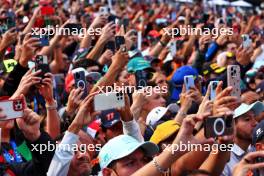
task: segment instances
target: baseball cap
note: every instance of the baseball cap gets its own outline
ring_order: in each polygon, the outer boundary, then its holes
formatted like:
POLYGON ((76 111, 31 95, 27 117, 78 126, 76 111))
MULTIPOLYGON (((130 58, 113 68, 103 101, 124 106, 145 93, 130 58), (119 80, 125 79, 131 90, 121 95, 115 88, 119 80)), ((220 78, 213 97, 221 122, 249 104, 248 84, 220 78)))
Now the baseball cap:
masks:
POLYGON ((101 123, 99 119, 97 119, 95 120, 88 125, 86 132, 93 138, 95 138, 97 133, 98 133, 99 129, 100 129, 100 125, 101 123))
POLYGON ((259 93, 264 91, 264 79, 262 82, 257 85, 256 89, 256 93, 259 93))
POLYGON ((203 68, 203 75, 208 75, 210 73, 220 74, 223 73, 226 69, 226 67, 221 67, 216 63, 208 63, 210 64, 205 64, 203 68))
POLYGON ((149 30, 148 36, 150 36, 154 38, 160 37, 162 35, 156 30, 151 30, 150 32, 149 30))
POLYGON ((174 90, 173 88, 171 99, 174 100, 179 100, 179 96, 182 90, 182 85, 184 82, 184 76, 191 75, 195 76, 193 77, 198 77, 198 73, 196 69, 191 66, 183 66, 179 68, 178 68, 175 73, 174 73, 171 81, 173 85, 174 90))
POLYGON ((252 110, 256 115, 258 115, 262 112, 264 111, 264 103, 263 103, 259 101, 256 102, 249 105, 244 103, 243 103, 237 108, 235 109, 233 118, 235 119, 236 118, 252 110))
POLYGON ((158 153, 159 149, 157 145, 151 142, 140 142, 138 141, 134 138, 128 135, 120 135, 116 137, 115 137, 107 142, 102 148, 99 153, 98 158, 99 156, 99 162, 101 169, 103 169, 107 167, 111 162, 125 157, 129 155, 135 151, 140 148, 142 148, 147 156, 152 156, 158 153))
POLYGON ((151 67, 150 62, 146 61, 143 57, 136 57, 132 59, 128 62, 127 67, 127 71, 130 72, 135 72, 141 70, 145 70, 143 69, 149 68, 151 67))
POLYGON ((255 128, 254 127, 252 140, 253 145, 254 145, 263 138, 264 134, 264 121, 263 119, 260 123, 259 122, 255 128))
POLYGON ((166 140, 168 138, 172 135, 176 133, 180 128, 180 125, 174 120, 171 120, 167 121, 159 125, 158 125, 150 139, 150 141, 156 144, 158 144, 162 141, 166 140))
POLYGON ((120 115, 119 112, 114 109, 110 109, 108 110, 102 111, 100 115, 101 123, 101 125, 105 128, 109 128, 116 124, 117 123, 121 121, 120 115))
POLYGON ((146 121, 146 125, 150 125, 153 126, 165 115, 168 110, 172 112, 172 113, 176 113, 179 109, 179 106, 175 103, 173 103, 169 105, 165 108, 166 107, 157 107, 151 110, 147 116, 146 121))

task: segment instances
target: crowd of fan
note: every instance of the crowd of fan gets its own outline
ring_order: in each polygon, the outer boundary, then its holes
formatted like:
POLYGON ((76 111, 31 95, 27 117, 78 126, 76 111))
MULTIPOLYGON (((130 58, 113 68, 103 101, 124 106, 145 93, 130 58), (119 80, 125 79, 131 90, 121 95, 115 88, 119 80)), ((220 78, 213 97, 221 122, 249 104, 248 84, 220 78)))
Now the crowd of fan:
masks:
POLYGON ((26 1, 10 0, 0 0, 0 101, 23 99, 27 102, 22 117, 11 120, 2 120, 8 115, 3 113, 5 109, 0 106, 1 145, 0 150, 0 175, 35 176, 39 175, 60 176, 83 176, 87 175, 124 176, 130 175, 139 176, 169 175, 200 176, 218 175, 231 176, 264 175, 264 115, 264 9, 244 9, 232 7, 213 8, 199 1, 191 4, 153 1, 148 2, 127 0, 121 1, 92 2, 75 0, 42 1, 30 0, 26 1), (136 88, 138 71, 145 71, 148 75, 147 86, 139 90, 128 91, 124 93, 125 103, 124 107, 99 111, 94 110, 94 97, 107 87, 119 86, 136 88), (48 45, 43 44, 38 37, 32 36, 32 28, 45 28, 48 23, 61 29, 74 21, 89 31, 100 29, 98 34, 86 33, 82 35, 56 35, 48 36, 48 45), (207 127, 204 123, 208 118, 232 115, 233 132, 214 138, 206 138, 205 133, 207 127), (240 82, 241 96, 232 96, 233 87, 229 87, 227 79, 227 65, 238 65, 240 69, 240 82), (188 27, 199 29, 231 29, 232 33, 219 33, 217 36, 203 33, 195 33, 182 35, 171 33, 175 29, 179 30, 188 27), (35 56, 48 56, 49 72, 41 75, 42 70, 34 71, 35 56), (84 90, 76 86, 74 73, 84 71, 88 87, 84 90), (196 150, 188 148, 179 151, 179 145, 208 145, 212 150, 196 150), (195 87, 187 89, 184 83, 184 76, 193 75, 195 87), (215 90, 216 96, 213 101, 210 97, 210 81, 219 81, 215 90), (126 42, 115 48, 115 36, 123 36, 126 42), (241 34, 249 36, 251 41, 246 48, 241 34), (229 146, 223 150, 220 146, 229 146), (49 147, 56 145, 56 150, 49 147))

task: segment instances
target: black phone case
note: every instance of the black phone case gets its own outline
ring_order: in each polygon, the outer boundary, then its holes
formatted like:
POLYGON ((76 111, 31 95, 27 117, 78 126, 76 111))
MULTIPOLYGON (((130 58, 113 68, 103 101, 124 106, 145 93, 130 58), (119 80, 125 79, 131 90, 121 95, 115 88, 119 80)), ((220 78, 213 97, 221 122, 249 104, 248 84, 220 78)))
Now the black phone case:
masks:
POLYGON ((75 84, 75 88, 77 88, 81 87, 83 91, 83 94, 81 98, 83 99, 87 96, 88 92, 88 87, 87 89, 88 84, 86 80, 85 73, 82 71, 75 73, 74 76, 75 84))
POLYGON ((49 72, 50 72, 49 65, 45 63, 43 63, 43 58, 41 57, 36 57, 35 63, 36 67, 35 66, 35 71, 41 70, 41 73, 38 75, 42 78, 46 78, 45 77, 44 75, 49 72))
POLYGON ((117 36, 115 37, 115 41, 116 49, 119 50, 121 46, 121 45, 125 44, 125 38, 122 36, 117 36))
POLYGON ((148 82, 147 76, 147 72, 143 70, 139 70, 141 71, 136 71, 135 75, 136 79, 136 85, 137 89, 141 89, 142 87, 146 87, 147 85, 147 80, 148 82))

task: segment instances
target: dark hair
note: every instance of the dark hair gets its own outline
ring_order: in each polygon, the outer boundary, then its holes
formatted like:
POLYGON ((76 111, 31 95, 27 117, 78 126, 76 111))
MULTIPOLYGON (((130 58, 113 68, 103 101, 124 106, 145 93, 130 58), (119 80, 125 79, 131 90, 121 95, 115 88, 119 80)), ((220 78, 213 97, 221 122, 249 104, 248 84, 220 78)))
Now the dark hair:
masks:
POLYGON ((93 60, 84 58, 77 61, 78 62, 73 63, 73 69, 81 67, 85 69, 89 68, 87 67, 98 66, 100 71, 102 70, 102 66, 97 62, 93 60))

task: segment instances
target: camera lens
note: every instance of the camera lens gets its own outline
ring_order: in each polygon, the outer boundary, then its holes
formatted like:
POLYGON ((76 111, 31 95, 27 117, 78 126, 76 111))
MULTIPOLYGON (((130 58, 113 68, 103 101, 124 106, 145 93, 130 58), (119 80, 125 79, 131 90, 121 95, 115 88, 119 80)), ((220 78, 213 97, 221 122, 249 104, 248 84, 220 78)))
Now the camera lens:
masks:
POLYGON ((220 135, 224 134, 225 128, 225 120, 224 122, 223 118, 217 118, 214 122, 214 127, 213 125, 214 133, 218 136, 222 136, 220 135))
POLYGON ((77 84, 78 88, 81 88, 83 90, 85 88, 85 84, 83 80, 79 80, 77 84))
POLYGON ((213 84, 213 89, 216 89, 217 85, 217 83, 215 81, 213 84))

